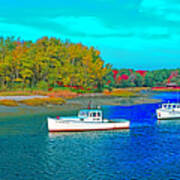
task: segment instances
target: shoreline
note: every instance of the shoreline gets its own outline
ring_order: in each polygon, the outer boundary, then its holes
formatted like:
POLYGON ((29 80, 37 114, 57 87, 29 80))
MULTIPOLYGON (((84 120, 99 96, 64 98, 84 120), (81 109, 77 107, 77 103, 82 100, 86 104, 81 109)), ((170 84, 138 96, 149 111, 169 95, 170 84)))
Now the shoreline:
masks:
MULTIPOLYGON (((73 105, 88 106, 90 100, 92 103, 92 104, 97 106, 98 105, 118 105, 129 106, 138 104, 142 104, 157 103, 162 101, 160 100, 151 98, 152 93, 140 94, 140 96, 130 97, 109 96, 104 95, 99 93, 95 94, 90 94, 80 95, 74 98, 66 99, 66 103, 61 105, 61 106, 68 105, 73 105)), ((36 98, 45 99, 45 98, 49 98, 49 96, 36 95, 28 96, 24 96, 18 95, 20 96, 0 96, 0 100, 13 100, 19 102, 23 100, 28 100, 36 98)), ((21 105, 22 104, 18 105, 21 106, 21 105)), ((4 106, 2 105, 0 105, 0 106, 4 106)), ((52 105, 47 105, 50 106, 52 105)))
MULTIPOLYGON (((71 115, 76 115, 77 111, 88 108, 88 105, 90 101, 93 109, 93 107, 108 105, 111 106, 130 106, 140 104, 145 104, 158 103, 162 101, 160 100, 151 98, 149 94, 145 96, 137 97, 121 98, 123 97, 102 96, 98 97, 94 96, 89 96, 87 97, 81 96, 71 99, 67 99, 65 104, 59 105, 36 106, 29 106, 22 104, 18 106, 14 107, 5 106, 1 105, 0 112, 0 120, 9 119, 22 116, 27 116, 31 117, 36 116, 42 116, 42 118, 46 118, 48 116, 55 116, 60 114, 64 116, 65 115, 69 115, 67 114, 71 113, 71 115)), ((23 96, 21 96, 22 100, 23 96)))

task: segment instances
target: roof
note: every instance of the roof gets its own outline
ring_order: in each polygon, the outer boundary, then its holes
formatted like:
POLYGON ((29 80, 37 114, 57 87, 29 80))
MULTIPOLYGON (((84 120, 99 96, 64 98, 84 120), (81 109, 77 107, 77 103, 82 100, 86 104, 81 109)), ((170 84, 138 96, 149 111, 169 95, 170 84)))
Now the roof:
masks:
POLYGON ((94 111, 98 112, 102 112, 102 110, 98 109, 83 109, 81 110, 80 109, 80 113, 81 111, 85 112, 93 112, 91 111, 95 112, 94 111))

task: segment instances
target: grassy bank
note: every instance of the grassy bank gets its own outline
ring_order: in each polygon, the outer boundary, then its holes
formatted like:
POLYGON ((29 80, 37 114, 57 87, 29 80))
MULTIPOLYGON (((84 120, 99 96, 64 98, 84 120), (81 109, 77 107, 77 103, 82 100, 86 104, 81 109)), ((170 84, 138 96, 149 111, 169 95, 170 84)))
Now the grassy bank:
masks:
POLYGON ((114 89, 111 91, 106 91, 108 90, 104 91, 104 92, 103 94, 107 96, 123 97, 125 98, 134 97, 138 97, 143 96, 139 93, 143 90, 149 90, 149 88, 139 87, 136 87, 132 88, 124 88, 114 89))
POLYGON ((59 97, 49 97, 47 98, 39 98, 27 99, 18 101, 7 99, 0 100, 0 105, 7 106, 17 106, 21 104, 27 105, 30 106, 41 106, 56 105, 61 105, 66 103, 67 102, 63 99, 59 97))
POLYGON ((0 105, 7 106, 12 106, 10 107, 18 106, 18 102, 14 100, 4 99, 2 100, 0 100, 0 105))

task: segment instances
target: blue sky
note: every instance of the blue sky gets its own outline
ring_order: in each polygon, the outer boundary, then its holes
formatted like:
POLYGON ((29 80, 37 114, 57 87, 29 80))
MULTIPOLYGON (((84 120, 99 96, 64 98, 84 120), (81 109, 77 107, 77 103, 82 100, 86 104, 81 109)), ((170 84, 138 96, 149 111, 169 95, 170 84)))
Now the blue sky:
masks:
POLYGON ((80 42, 88 46, 93 46, 101 51, 101 56, 106 63, 111 63, 114 67, 121 68, 149 69, 172 68, 180 67, 180 0, 67 0, 33 0, 29 1, 25 0, 7 0, 9 1, 0 0, 0 36, 11 36, 20 37, 26 40, 35 40, 43 36, 56 37, 64 40, 68 39, 74 42, 80 42))

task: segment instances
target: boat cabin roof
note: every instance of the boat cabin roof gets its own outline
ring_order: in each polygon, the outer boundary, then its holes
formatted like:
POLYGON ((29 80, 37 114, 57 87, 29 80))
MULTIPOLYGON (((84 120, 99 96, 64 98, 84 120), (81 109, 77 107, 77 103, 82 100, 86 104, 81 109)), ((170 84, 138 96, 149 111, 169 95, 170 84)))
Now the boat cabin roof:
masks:
POLYGON ((95 113, 99 112, 102 113, 102 110, 96 109, 82 109, 84 110, 80 110, 79 113, 85 112, 83 113, 97 112, 95 113))

